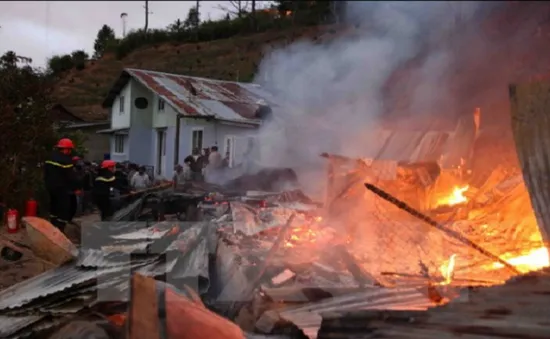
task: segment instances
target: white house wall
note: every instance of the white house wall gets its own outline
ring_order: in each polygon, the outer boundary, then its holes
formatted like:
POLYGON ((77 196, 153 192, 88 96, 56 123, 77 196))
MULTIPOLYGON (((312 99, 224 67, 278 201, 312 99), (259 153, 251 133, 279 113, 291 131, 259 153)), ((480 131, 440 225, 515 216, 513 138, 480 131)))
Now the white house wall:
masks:
POLYGON ((174 127, 176 126, 177 113, 169 104, 165 102, 164 106, 164 110, 159 111, 159 105, 158 103, 159 99, 159 95, 154 95, 153 106, 152 124, 153 128, 157 128, 174 127))
POLYGON ((155 104, 154 95, 148 89, 138 82, 132 79, 131 84, 131 124, 129 132, 129 150, 130 148, 129 160, 140 165, 154 166, 155 142, 155 134, 152 128, 153 118, 153 111, 155 104), (140 109, 135 106, 135 100, 140 97, 147 98, 148 104, 146 108, 140 109))
POLYGON ((132 89, 131 80, 122 90, 120 94, 116 97, 111 108, 111 128, 113 129, 130 128, 131 109, 132 99, 131 91, 132 89), (123 96, 124 105, 122 113, 120 110, 120 97, 123 96))

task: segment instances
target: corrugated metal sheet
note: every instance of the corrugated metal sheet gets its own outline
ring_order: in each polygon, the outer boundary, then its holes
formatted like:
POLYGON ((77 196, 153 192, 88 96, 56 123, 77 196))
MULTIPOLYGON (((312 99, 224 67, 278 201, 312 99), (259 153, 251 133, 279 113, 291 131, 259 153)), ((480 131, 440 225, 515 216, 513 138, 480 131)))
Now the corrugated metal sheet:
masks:
POLYGON ((92 249, 80 249, 79 255, 76 266, 93 268, 94 267, 112 267, 124 265, 128 263, 128 254, 119 253, 115 253, 109 254, 102 250, 92 249))
POLYGON ((119 271, 119 268, 112 268, 93 270, 85 270, 77 267, 73 264, 69 264, 45 272, 37 276, 24 281, 0 292, 0 311, 15 309, 26 305, 40 297, 46 297, 65 290, 76 285, 91 281, 99 276, 119 271))
POLYGON ((32 338, 36 338, 37 334, 41 332, 52 328, 62 323, 66 319, 62 317, 55 317, 53 318, 45 318, 36 323, 29 327, 25 327, 25 328, 7 337, 1 337, 4 339, 15 339, 32 338))
POLYGON ((135 69, 124 69, 128 74, 169 103, 178 113, 188 116, 211 116, 221 120, 258 124, 259 120, 255 118, 254 114, 260 103, 274 105, 273 97, 263 90, 256 84, 239 83, 158 72, 135 69))
POLYGON ((14 334, 28 326, 36 323, 45 317, 44 315, 31 315, 29 316, 0 316, 0 338, 6 338, 14 334))
POLYGON ((419 146, 421 141, 424 136, 425 132, 414 132, 402 131, 400 132, 394 132, 391 136, 382 150, 376 159, 383 160, 391 160, 400 161, 409 160, 411 156, 419 146))
POLYGON ((322 314, 335 311, 342 312, 356 310, 381 309, 392 310, 424 310, 434 305, 428 298, 416 288, 382 288, 376 287, 365 291, 328 299, 305 305, 284 309, 279 311, 279 315, 283 318, 293 323, 297 326, 311 339, 317 338, 317 333, 320 327, 322 320, 322 314))

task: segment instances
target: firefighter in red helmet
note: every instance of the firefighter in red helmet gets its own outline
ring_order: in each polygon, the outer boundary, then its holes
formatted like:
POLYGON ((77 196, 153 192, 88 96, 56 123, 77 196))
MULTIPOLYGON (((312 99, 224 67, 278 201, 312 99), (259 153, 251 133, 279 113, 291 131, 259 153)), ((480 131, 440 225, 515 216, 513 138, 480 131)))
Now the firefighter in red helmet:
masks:
POLYGON ((105 160, 101 163, 101 167, 95 180, 92 190, 92 197, 95 204, 100 211, 102 221, 108 220, 115 213, 111 199, 111 191, 116 188, 116 183, 115 172, 116 162, 112 160, 105 160))
POLYGON ((53 152, 50 159, 45 162, 44 169, 44 177, 45 185, 49 195, 50 201, 50 219, 52 224, 64 232, 65 226, 71 217, 71 196, 75 183, 75 179, 72 159, 71 155, 74 145, 70 139, 64 138, 57 143, 56 148, 53 152))

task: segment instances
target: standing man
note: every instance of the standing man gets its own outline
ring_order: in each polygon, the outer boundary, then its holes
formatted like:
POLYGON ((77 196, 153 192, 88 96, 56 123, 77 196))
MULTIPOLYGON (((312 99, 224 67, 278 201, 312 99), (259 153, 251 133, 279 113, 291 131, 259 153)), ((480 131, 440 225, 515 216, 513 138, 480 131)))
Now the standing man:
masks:
POLYGON ((50 220, 53 225, 63 232, 67 223, 71 218, 71 196, 76 185, 75 174, 71 154, 74 147, 73 142, 69 139, 63 137, 58 143, 50 159, 45 162, 44 171, 44 177, 45 185, 49 195, 50 201, 50 220))
POLYGON ((204 157, 200 154, 200 149, 195 148, 189 156, 184 159, 184 163, 188 165, 190 169, 191 173, 191 180, 196 181, 202 181, 203 177, 202 174, 204 161, 204 157))
POLYGON ((111 192, 116 186, 115 169, 116 163, 111 160, 104 160, 101 165, 98 175, 95 180, 92 190, 93 201, 100 211, 102 221, 108 220, 109 218, 113 216, 115 211, 111 199, 111 192))
POLYGON ((130 185, 134 190, 142 190, 147 188, 151 186, 151 181, 148 175, 145 171, 145 167, 141 166, 140 168, 139 166, 138 172, 134 174, 131 180, 130 185))

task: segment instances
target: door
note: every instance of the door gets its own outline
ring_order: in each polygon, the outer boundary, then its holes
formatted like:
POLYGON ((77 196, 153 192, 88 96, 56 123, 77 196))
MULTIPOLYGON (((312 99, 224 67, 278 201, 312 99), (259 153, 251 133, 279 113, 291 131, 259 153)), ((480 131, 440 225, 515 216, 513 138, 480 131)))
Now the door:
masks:
POLYGON ((157 152, 156 173, 157 175, 164 176, 166 175, 166 131, 164 130, 157 130, 157 152))

